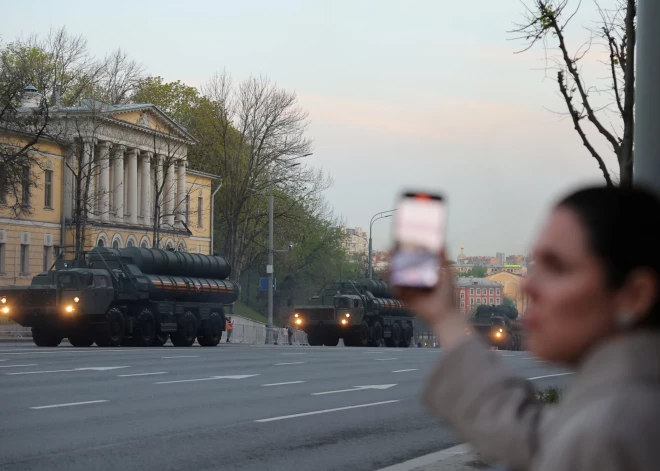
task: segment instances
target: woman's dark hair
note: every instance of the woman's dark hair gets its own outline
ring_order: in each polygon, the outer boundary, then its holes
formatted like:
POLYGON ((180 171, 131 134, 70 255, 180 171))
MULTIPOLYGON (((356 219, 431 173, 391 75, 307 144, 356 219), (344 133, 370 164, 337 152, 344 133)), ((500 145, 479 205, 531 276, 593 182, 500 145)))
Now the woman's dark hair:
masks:
MULTIPOLYGON (((660 279, 660 223, 660 200, 651 192, 640 188, 626 189, 615 187, 591 187, 574 192, 559 202, 557 206, 571 209, 579 218, 586 230, 590 247, 596 256, 604 262, 608 282, 612 288, 620 288, 632 271, 641 268, 651 269, 660 279)), ((658 286, 656 302, 652 310, 638 326, 656 329, 660 328, 660 286, 658 286)))

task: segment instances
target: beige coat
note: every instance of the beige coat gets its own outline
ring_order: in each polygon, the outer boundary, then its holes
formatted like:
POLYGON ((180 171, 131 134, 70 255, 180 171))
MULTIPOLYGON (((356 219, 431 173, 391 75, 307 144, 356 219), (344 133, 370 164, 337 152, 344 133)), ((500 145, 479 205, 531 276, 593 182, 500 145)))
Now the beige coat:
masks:
POLYGON ((444 354, 429 380, 423 396, 425 402, 435 414, 449 423, 460 436, 469 442, 487 458, 516 470, 551 471, 575 471, 580 470, 611 471, 618 470, 643 471, 660 470, 660 333, 634 332, 608 342, 594 349, 578 367, 559 404, 552 406, 543 405, 536 400, 534 385, 513 373, 496 353, 489 350, 477 339, 471 339, 444 354))

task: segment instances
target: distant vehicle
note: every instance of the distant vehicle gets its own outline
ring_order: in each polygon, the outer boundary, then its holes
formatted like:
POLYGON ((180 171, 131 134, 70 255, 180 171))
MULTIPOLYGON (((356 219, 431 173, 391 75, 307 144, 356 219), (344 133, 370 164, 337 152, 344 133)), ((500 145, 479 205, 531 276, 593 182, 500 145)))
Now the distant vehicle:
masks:
POLYGON ((240 287, 226 278, 230 275, 230 265, 224 257, 132 247, 123 249, 96 248, 87 252, 84 260, 66 261, 59 258, 50 270, 35 276, 30 286, 14 286, 0 289, 0 314, 23 326, 31 327, 33 340, 37 346, 58 346, 64 338, 68 338, 71 344, 78 347, 88 347, 95 343, 99 346, 114 347, 121 345, 148 346, 163 346, 169 338, 175 346, 190 346, 197 340, 201 346, 217 346, 225 329, 224 306, 233 302, 238 298, 240 287))
POLYGON ((389 347, 409 347, 414 336, 412 315, 405 308, 404 303, 392 298, 386 282, 367 279, 357 281, 349 280, 337 280, 330 286, 321 290, 320 294, 311 298, 309 304, 294 306, 291 322, 297 327, 305 331, 310 345, 336 346, 342 337, 346 346, 379 346, 383 343, 389 347))
POLYGON ((469 333, 473 332, 480 336, 489 346, 507 350, 522 350, 522 330, 518 320, 519 315, 517 310, 513 307, 507 306, 479 305, 471 315, 469 319, 469 333))

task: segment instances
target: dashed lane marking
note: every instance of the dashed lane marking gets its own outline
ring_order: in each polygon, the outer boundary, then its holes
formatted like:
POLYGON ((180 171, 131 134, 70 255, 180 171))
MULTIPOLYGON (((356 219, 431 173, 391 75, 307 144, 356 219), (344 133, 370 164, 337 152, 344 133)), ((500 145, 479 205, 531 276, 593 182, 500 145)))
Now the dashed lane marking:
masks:
POLYGON ((409 372, 411 371, 418 371, 418 369, 405 369, 401 370, 395 370, 391 372, 393 373, 409 372))
POLYGON ((273 366, 293 365, 302 364, 304 364, 307 362, 284 362, 282 363, 277 363, 273 366))
POLYGON ((179 356, 172 356, 162 357, 162 359, 169 359, 186 358, 199 358, 199 356, 191 356, 181 355, 179 356))
POLYGON ((399 358, 381 358, 377 359, 373 359, 376 361, 387 361, 396 360, 399 358))
POLYGON ((70 403, 58 404, 41 406, 31 407, 29 408, 34 410, 45 409, 65 407, 69 407, 83 405, 103 403, 110 402, 107 400, 97 400, 93 401, 89 401, 70 403))
POLYGON ((328 409, 308 412, 276 417, 264 419, 254 420, 258 423, 263 423, 283 420, 301 417, 316 415, 340 411, 356 409, 361 408, 371 407, 381 405, 390 404, 400 402, 399 400, 388 400, 390 401, 385 401, 373 403, 363 404, 338 408, 328 409))
POLYGON ((278 386, 285 385, 296 384, 305 383, 305 381, 293 381, 291 382, 285 382, 277 383, 263 384, 260 386, 265 387, 278 386))
POLYGON ((37 364, 24 364, 20 365, 0 365, 0 368, 9 368, 24 367, 28 367, 37 366, 37 364))
POLYGON ((144 376, 157 375, 168 374, 168 372, 151 372, 147 373, 128 374, 122 375, 116 375, 119 377, 133 377, 144 376))
POLYGON ((546 375, 528 378, 526 379, 530 381, 541 379, 555 377, 569 375, 574 374, 571 372, 567 372, 569 373, 563 373, 546 375))

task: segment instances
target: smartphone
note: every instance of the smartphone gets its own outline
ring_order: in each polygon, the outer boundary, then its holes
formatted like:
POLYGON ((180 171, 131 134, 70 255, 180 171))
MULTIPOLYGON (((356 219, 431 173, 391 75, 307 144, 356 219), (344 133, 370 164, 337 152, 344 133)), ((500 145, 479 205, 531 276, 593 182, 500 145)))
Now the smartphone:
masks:
POLYGON ((441 266, 440 255, 445 245, 446 217, 446 209, 445 200, 442 195, 414 192, 405 192, 400 197, 394 215, 394 252, 391 259, 390 280, 393 285, 401 287, 429 290, 436 286, 439 280, 441 266))

